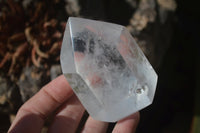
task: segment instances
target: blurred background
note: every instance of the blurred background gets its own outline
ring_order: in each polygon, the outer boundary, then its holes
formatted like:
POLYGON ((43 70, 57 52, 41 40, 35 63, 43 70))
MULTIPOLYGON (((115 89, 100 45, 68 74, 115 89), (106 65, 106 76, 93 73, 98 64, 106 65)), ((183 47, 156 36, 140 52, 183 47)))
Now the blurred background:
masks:
MULTIPOLYGON (((39 90, 42 86, 61 74, 59 55, 66 23, 69 16, 81 17, 105 21, 120 24, 126 26, 137 42, 155 69, 158 75, 158 84, 153 104, 141 111, 141 119, 136 133, 200 133, 200 62, 199 32, 200 28, 200 14, 198 4, 193 0, 99 0, 45 0, 41 1, 37 0, 0 0, 0 133, 7 132, 11 122, 12 122, 19 107, 39 90)), ((112 130, 114 123, 109 126, 108 133, 112 130)))

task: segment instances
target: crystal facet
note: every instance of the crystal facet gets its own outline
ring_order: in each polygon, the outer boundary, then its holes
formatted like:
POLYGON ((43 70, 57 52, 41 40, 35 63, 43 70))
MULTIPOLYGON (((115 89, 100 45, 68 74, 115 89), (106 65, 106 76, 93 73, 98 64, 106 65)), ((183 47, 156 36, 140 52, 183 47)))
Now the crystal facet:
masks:
POLYGON ((125 27, 115 24, 92 20, 79 18, 70 17, 67 23, 63 41, 61 51, 61 64, 62 70, 67 80, 75 93, 88 112, 94 119, 110 122, 115 122, 147 106, 152 103, 157 83, 157 75, 141 50, 125 27))

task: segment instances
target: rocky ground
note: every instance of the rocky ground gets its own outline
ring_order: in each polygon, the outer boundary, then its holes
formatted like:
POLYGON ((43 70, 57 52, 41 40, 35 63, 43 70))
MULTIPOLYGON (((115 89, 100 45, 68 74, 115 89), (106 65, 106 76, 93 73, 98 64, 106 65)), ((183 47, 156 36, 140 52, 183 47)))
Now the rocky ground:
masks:
MULTIPOLYGON (((173 0, 99 0, 87 0, 83 1, 75 0, 67 0, 63 1, 59 0, 40 1, 26 0, 19 1, 11 0, 0 0, 0 132, 6 132, 15 115, 16 112, 21 105, 38 91, 41 87, 52 79, 61 74, 59 58, 61 44, 66 23, 68 16, 75 16, 100 20, 116 23, 126 26, 132 34, 160 76, 155 104, 149 108, 141 112, 142 118, 137 132, 145 132, 144 127, 148 127, 148 131, 152 131, 157 132, 157 130, 164 132, 174 129, 173 127, 184 113, 184 110, 180 115, 175 115, 180 105, 186 103, 183 97, 176 98, 178 92, 183 88, 182 96, 186 95, 189 83, 185 83, 181 87, 179 83, 173 84, 173 81, 181 82, 192 82, 193 79, 188 79, 188 76, 194 76, 192 70, 192 74, 188 72, 188 68, 194 68, 190 66, 187 67, 187 63, 194 65, 188 58, 184 59, 187 45, 181 37, 189 37, 189 41, 194 39, 190 36, 187 36, 187 29, 182 31, 182 20, 179 13, 185 11, 178 7, 180 1, 176 2, 173 0), (156 115, 155 120, 155 124, 148 124, 148 119, 156 115), (160 109, 162 103, 166 110, 160 109), (166 113, 171 109, 172 114, 166 113), (171 103, 173 98, 176 103, 171 103), (160 126, 156 129, 158 122, 160 126), (166 97, 164 99, 160 98, 162 96, 166 97), (174 95, 171 95, 171 90, 174 95), (183 44, 181 47, 179 43, 183 44), (177 14, 177 8, 179 12, 177 14), (186 67, 178 66, 182 65, 186 67), (179 80, 176 78, 182 78, 179 80)), ((185 132, 189 131, 192 117, 192 112, 193 104, 188 104, 188 111, 186 108, 186 114, 188 114, 185 132)), ((187 101, 193 103, 193 99, 187 101)), ((188 97, 193 97, 192 93, 188 97)), ((184 126, 180 123, 179 127, 184 126)), ((193 58, 193 54, 189 56, 193 58)))

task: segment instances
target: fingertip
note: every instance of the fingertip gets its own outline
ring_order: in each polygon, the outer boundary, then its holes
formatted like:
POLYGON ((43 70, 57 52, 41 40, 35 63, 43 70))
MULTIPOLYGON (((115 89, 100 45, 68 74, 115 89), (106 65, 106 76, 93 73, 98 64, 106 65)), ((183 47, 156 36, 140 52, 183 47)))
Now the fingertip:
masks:
POLYGON ((108 127, 108 123, 106 122, 99 121, 94 119, 90 116, 89 116, 81 133, 95 133, 93 132, 98 133, 105 133, 106 132, 108 127))
POLYGON ((122 133, 120 132, 125 133, 131 133, 135 132, 136 129, 139 122, 140 116, 139 112, 137 112, 133 114, 119 121, 118 121, 113 130, 113 133, 120 133, 118 132, 122 133))
POLYGON ((43 90, 48 93, 55 99, 60 103, 62 103, 67 99, 73 94, 73 90, 71 88, 68 82, 64 76, 65 75, 60 75, 60 76, 53 80, 48 84, 41 89, 42 90, 43 90))
POLYGON ((134 120, 139 122, 140 118, 140 114, 141 113, 137 112, 133 114, 117 122, 122 122, 127 120, 131 120, 134 119, 134 120))

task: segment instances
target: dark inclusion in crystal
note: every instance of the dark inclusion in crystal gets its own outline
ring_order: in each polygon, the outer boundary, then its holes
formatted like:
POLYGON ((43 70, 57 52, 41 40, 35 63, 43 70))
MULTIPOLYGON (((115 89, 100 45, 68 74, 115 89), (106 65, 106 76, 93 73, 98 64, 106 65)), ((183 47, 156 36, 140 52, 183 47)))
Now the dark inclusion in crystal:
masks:
POLYGON ((99 40, 97 35, 94 33, 86 29, 82 32, 78 33, 77 34, 74 38, 73 36, 73 43, 74 51, 76 52, 80 52, 85 54, 87 53, 91 55, 93 56, 91 57, 95 57, 95 46, 97 49, 96 45, 98 45, 98 49, 102 49, 103 53, 101 55, 97 55, 96 58, 97 58, 96 62, 101 69, 104 66, 114 65, 119 66, 119 69, 122 69, 126 67, 125 63, 123 59, 116 48, 112 45, 106 44, 103 40, 99 40), (87 41, 89 42, 86 42, 87 41))

